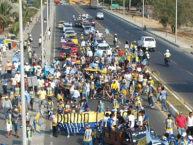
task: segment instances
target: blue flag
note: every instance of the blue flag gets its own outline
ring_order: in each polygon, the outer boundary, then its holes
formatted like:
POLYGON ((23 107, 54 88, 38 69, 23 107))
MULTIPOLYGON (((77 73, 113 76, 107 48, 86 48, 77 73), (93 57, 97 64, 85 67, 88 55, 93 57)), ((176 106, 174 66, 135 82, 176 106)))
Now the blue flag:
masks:
POLYGON ((70 73, 71 75, 76 73, 77 71, 76 67, 74 65, 74 67, 71 71, 70 73))
POLYGON ((55 69, 50 67, 51 66, 45 66, 45 71, 46 71, 53 75, 55 71, 55 69))
POLYGON ((90 66, 88 67, 95 68, 95 64, 94 61, 88 65, 90 66))

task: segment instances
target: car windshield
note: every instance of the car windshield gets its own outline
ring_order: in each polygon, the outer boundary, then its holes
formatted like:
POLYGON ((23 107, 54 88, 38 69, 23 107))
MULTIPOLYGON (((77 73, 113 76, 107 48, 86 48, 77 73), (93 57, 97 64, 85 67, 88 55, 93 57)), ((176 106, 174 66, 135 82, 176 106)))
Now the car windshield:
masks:
POLYGON ((97 15, 103 15, 103 13, 99 13, 101 12, 97 13, 97 15))
POLYGON ((77 39, 76 36, 68 36, 68 38, 73 39, 77 39))
POLYGON ((76 47, 76 45, 74 44, 69 44, 66 46, 72 47, 76 47))
POLYGON ((86 31, 87 30, 91 29, 91 27, 85 27, 86 31))
POLYGON ((138 131, 140 132, 135 132, 131 134, 132 136, 132 137, 134 143, 137 142, 142 138, 146 136, 146 131, 138 131))
POLYGON ((72 31, 67 31, 66 34, 74 34, 74 32, 72 31))
POLYGON ((98 46, 98 50, 107 50, 111 48, 107 45, 108 46, 98 46))
POLYGON ((152 38, 145 38, 145 41, 154 41, 154 39, 152 38))

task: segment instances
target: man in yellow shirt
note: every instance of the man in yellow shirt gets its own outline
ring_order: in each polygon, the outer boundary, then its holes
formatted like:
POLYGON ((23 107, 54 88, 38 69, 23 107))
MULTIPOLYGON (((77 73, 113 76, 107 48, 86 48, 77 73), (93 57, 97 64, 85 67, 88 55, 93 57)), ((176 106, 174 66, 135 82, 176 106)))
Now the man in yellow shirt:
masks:
POLYGON ((50 83, 49 83, 47 88, 46 89, 46 93, 48 94, 46 94, 48 98, 53 97, 54 93, 54 89, 52 88, 50 83))
POLYGON ((53 115, 51 115, 50 120, 52 122, 53 136, 58 137, 58 132, 57 119, 57 112, 55 109, 53 112, 53 115))
POLYGON ((5 120, 7 132, 7 137, 6 135, 7 138, 12 136, 12 110, 10 109, 9 108, 8 112, 5 117, 5 120))
POLYGON ((39 103, 40 105, 42 100, 43 101, 45 102, 47 92, 46 94, 46 90, 45 92, 44 87, 41 87, 41 90, 38 91, 37 94, 39 97, 39 103))
POLYGON ((115 80, 114 79, 111 85, 112 94, 114 95, 116 92, 118 88, 118 86, 115 80))

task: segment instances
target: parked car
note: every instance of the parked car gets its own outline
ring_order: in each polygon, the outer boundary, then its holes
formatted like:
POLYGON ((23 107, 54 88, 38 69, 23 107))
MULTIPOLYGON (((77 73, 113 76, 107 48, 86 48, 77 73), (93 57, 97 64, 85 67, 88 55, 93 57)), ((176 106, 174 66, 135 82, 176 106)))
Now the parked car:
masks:
POLYGON ((91 24, 87 21, 83 21, 82 24, 82 28, 86 27, 87 26, 91 26, 91 24))
POLYGON ((96 15, 96 19, 104 19, 104 14, 102 12, 98 12, 96 15))
POLYGON ((149 50, 155 51, 156 47, 156 40, 152 37, 147 36, 143 36, 138 40, 137 45, 137 46, 143 49, 144 51, 147 47, 149 50))
POLYGON ((105 51, 107 55, 112 55, 112 48, 108 45, 110 44, 104 43, 99 43, 95 49, 95 51, 94 56, 98 57, 102 57, 102 56, 104 52, 105 51))

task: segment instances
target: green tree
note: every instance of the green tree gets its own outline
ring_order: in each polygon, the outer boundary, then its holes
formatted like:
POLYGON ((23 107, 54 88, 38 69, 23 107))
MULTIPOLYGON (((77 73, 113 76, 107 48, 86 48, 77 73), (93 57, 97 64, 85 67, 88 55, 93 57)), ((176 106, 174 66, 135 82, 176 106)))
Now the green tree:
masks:
POLYGON ((10 12, 12 8, 6 1, 4 3, 3 1, 0 5, 0 20, 3 31, 4 29, 4 28, 8 26, 9 23, 11 23, 11 18, 10 20, 11 14, 11 12, 10 12))

